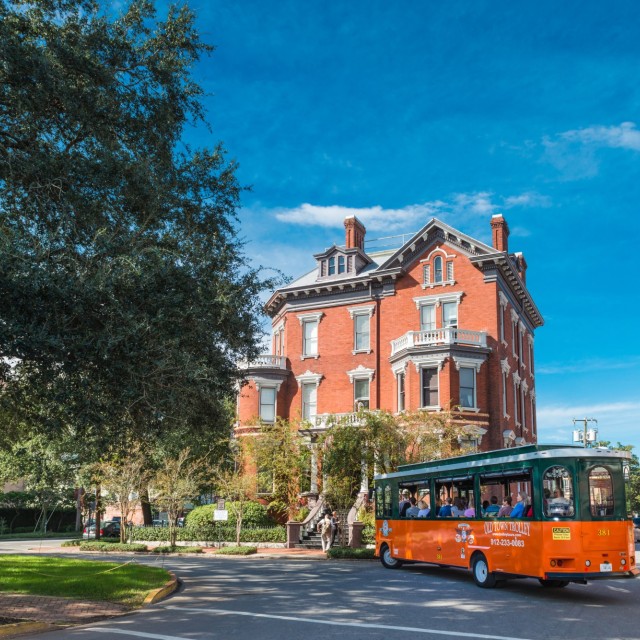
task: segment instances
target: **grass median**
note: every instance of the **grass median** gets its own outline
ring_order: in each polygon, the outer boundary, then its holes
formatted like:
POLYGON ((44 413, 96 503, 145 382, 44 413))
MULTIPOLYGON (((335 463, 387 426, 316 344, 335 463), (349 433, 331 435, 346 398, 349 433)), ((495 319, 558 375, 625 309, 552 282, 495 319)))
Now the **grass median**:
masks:
POLYGON ((5 592, 62 597, 84 600, 117 602, 133 607, 141 605, 149 591, 163 586, 170 578, 169 573, 162 568, 145 566, 134 562, 122 563, 34 556, 0 555, 0 592, 5 592))

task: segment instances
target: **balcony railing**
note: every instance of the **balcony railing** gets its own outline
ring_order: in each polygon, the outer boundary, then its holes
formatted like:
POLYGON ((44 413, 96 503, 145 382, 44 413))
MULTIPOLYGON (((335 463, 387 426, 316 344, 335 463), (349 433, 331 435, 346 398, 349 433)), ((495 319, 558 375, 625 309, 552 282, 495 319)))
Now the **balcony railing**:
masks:
POLYGON ((470 330, 450 327, 437 329, 420 331, 410 331, 396 340, 391 341, 392 352, 392 356, 403 350, 414 347, 443 345, 450 344, 463 344, 481 347, 487 347, 487 332, 470 330))
POLYGON ((265 368, 286 369, 286 357, 270 354, 261 354, 254 360, 250 362, 244 362, 239 366, 243 369, 265 368))

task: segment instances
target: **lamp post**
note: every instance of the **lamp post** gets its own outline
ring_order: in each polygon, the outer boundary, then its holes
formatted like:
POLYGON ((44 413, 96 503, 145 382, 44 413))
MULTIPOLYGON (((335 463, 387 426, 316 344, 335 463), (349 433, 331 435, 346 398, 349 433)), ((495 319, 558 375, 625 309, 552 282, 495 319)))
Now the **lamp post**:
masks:
POLYGON ((583 419, 573 419, 574 427, 577 422, 583 423, 583 429, 577 429, 573 431, 573 442, 582 442, 585 449, 596 441, 598 430, 597 428, 588 429, 588 423, 593 421, 597 426, 597 420, 592 418, 585 418, 583 419))

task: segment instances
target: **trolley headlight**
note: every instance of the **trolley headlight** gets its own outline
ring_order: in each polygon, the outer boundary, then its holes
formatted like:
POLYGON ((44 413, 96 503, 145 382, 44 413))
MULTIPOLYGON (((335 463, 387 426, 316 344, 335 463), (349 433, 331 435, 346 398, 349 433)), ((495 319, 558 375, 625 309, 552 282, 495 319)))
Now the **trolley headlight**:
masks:
POLYGON ((551 561, 550 559, 550 565, 553 567, 557 566, 556 565, 556 561, 552 559, 551 561))
POLYGON ((621 566, 625 566, 626 565, 626 561, 623 557, 620 561, 621 566))
POLYGON ((592 566, 591 565, 591 561, 590 560, 586 560, 585 562, 585 566, 588 567, 592 566))

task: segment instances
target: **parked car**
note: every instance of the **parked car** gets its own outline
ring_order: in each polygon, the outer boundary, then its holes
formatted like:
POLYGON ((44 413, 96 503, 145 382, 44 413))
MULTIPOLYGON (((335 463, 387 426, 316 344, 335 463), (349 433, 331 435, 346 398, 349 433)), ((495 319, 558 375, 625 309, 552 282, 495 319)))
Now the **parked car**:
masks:
MULTIPOLYGON (((111 520, 113 521, 106 521, 101 523, 100 534, 101 538, 120 538, 120 522, 111 520)), ((95 522, 91 522, 93 523, 86 525, 83 531, 83 539, 91 539, 96 537, 96 533, 95 522)))
POLYGON ((640 517, 633 517, 632 520, 633 520, 634 528, 634 536, 635 542, 640 542, 640 517))

